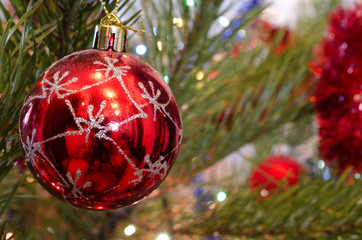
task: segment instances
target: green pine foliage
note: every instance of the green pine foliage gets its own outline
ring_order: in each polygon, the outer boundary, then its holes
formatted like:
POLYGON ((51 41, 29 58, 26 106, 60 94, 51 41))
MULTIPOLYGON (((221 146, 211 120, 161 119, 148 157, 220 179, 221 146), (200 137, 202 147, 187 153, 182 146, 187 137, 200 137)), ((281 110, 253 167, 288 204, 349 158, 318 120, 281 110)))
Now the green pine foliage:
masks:
MULTIPOLYGON (((166 232, 174 239, 206 239, 212 236, 218 236, 223 239, 362 239, 362 181, 352 181, 349 174, 325 182, 318 176, 311 177, 306 174, 301 184, 283 192, 276 192, 268 199, 261 199, 257 192, 251 192, 245 184, 236 182, 237 177, 201 186, 208 189, 207 194, 213 195, 220 190, 227 192, 227 198, 222 204, 212 200, 196 210, 192 190, 196 185, 191 183, 191 179, 244 144, 253 143, 257 146, 257 156, 270 155, 269 146, 281 140, 297 146, 313 135, 312 121, 315 110, 309 100, 314 85, 308 64, 313 60, 313 52, 324 33, 327 16, 337 1, 315 1, 319 13, 312 17, 304 18, 292 35, 293 42, 280 53, 275 52, 283 38, 285 30, 279 31, 270 43, 260 42, 252 47, 250 43, 264 32, 255 22, 265 8, 256 8, 232 20, 240 20, 240 26, 234 27, 232 35, 226 39, 221 37, 223 30, 215 28, 217 18, 233 6, 223 6, 224 0, 197 0, 194 7, 187 6, 184 0, 139 0, 143 10, 137 9, 135 1, 120 0, 119 15, 126 25, 142 19, 145 32, 141 37, 148 47, 148 54, 142 58, 168 79, 182 114, 184 133, 182 148, 173 170, 161 187, 150 196, 134 206, 110 212, 91 212, 72 208, 49 195, 21 165, 22 154, 18 133, 18 119, 23 100, 40 74, 55 61, 73 52, 91 48, 94 28, 104 15, 97 1, 45 0, 41 1, 10 0, 12 10, 8 9, 0 2, 1 12, 5 19, 0 27, 0 239, 6 239, 6 234, 12 232, 14 239, 156 239, 157 233, 166 232), (130 223, 137 227, 136 233, 129 238, 124 235, 123 230, 130 223), (177 27, 173 22, 174 16, 183 19, 182 27, 177 27), (236 34, 241 30, 247 33, 241 41, 236 39, 236 34), (241 45, 241 54, 233 54, 236 43, 241 45), (205 74, 203 80, 195 80, 198 72, 205 74), (287 135, 284 127, 290 126, 287 135), (184 47, 178 49, 181 42, 184 47)), ((128 45, 130 53, 138 39, 131 34, 128 45)), ((115 1, 105 1, 109 10, 115 8, 115 1)))

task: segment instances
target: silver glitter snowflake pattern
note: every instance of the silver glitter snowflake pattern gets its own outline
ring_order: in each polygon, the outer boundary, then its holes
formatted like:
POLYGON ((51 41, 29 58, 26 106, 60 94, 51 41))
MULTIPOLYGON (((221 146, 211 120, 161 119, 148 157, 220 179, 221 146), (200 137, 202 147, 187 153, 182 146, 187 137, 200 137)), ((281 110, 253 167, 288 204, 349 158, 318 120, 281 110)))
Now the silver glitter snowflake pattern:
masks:
POLYGON ((47 159, 43 152, 42 151, 40 143, 34 143, 34 138, 36 134, 36 130, 35 128, 32 132, 32 135, 30 139, 28 135, 25 142, 27 143, 23 143, 23 146, 26 154, 25 157, 25 162, 32 164, 34 167, 36 164, 38 159, 42 162, 46 161, 47 159))
MULTIPOLYGON (((79 168, 76 172, 76 175, 74 179, 73 178, 70 172, 67 172, 66 176, 69 183, 69 185, 66 181, 64 184, 58 182, 57 184, 62 187, 69 188, 71 188, 71 193, 75 199, 79 199, 77 198, 81 197, 85 198, 81 190, 92 186, 92 184, 91 182, 87 182, 80 187, 77 186, 81 175, 82 175, 82 172, 79 168)), ((64 190, 63 191, 64 193, 64 190)))
POLYGON ((143 91, 145 93, 141 94, 141 96, 149 101, 149 104, 152 104, 154 108, 154 116, 153 120, 156 121, 156 115, 157 111, 159 111, 164 115, 162 116, 166 117, 165 112, 166 114, 166 108, 168 105, 171 99, 170 97, 166 103, 162 103, 158 102, 158 98, 161 96, 161 92, 158 88, 156 92, 153 83, 150 81, 148 81, 148 83, 151 89, 151 93, 148 92, 143 83, 139 82, 138 84, 139 86, 143 91))
POLYGON ((150 155, 148 153, 144 158, 145 163, 148 165, 148 168, 139 169, 133 174, 136 176, 138 176, 138 178, 130 182, 134 182, 138 183, 142 181, 142 177, 144 172, 149 172, 150 174, 151 172, 150 177, 153 178, 157 175, 159 175, 162 180, 165 176, 167 171, 167 164, 164 157, 162 156, 160 156, 158 160, 156 162, 152 163, 150 159, 150 155))
POLYGON ((118 62, 118 59, 112 59, 108 57, 103 58, 105 59, 106 63, 95 61, 94 64, 102 65, 106 67, 102 69, 100 69, 97 71, 105 70, 105 74, 108 79, 110 72, 113 72, 113 76, 117 77, 118 78, 122 78, 122 76, 126 76, 127 70, 131 68, 129 66, 125 66, 117 67, 113 65, 118 62))
POLYGON ((128 66, 125 66, 117 67, 113 65, 119 61, 118 59, 112 59, 108 57, 103 58, 105 59, 106 63, 95 61, 94 64, 102 65, 106 68, 100 69, 97 71, 105 71, 105 74, 107 78, 110 74, 110 72, 114 72, 112 77, 116 77, 119 82, 120 82, 121 86, 126 94, 128 98, 137 109, 140 113, 135 115, 121 123, 122 124, 123 124, 138 118, 148 118, 147 114, 143 111, 142 107, 138 105, 138 104, 132 97, 124 82, 122 76, 126 76, 127 70, 132 69, 128 66))
POLYGON ((92 130, 98 131, 95 136, 98 137, 104 135, 107 129, 106 125, 105 127, 100 124, 104 121, 104 115, 101 114, 104 109, 106 106, 106 101, 104 100, 100 105, 100 106, 99 110, 95 116, 93 114, 94 106, 89 104, 88 109, 88 115, 89 121, 83 118, 75 116, 75 112, 71 104, 67 99, 66 103, 73 116, 74 120, 77 125, 79 129, 79 133, 83 133, 86 132, 86 137, 85 142, 88 143, 89 136, 92 130), (82 124, 85 124, 87 127, 83 130, 82 124))
POLYGON ((34 99, 43 99, 47 98, 48 105, 50 102, 50 100, 53 94, 54 93, 55 93, 59 100, 67 96, 76 92, 77 91, 66 89, 65 86, 68 86, 78 80, 78 78, 73 77, 70 81, 64 82, 63 80, 69 75, 69 71, 64 72, 62 76, 60 76, 60 70, 53 75, 53 81, 47 80, 49 79, 44 79, 42 85, 42 95, 38 96, 34 96, 28 99, 27 102, 28 102, 34 99))

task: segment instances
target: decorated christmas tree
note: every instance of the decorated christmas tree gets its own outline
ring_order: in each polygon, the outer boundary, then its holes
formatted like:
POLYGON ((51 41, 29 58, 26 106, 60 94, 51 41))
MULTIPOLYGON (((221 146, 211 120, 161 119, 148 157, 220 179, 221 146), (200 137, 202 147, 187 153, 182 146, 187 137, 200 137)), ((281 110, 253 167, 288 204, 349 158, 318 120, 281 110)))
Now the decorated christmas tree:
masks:
POLYGON ((362 46, 362 5, 332 0, 315 0, 311 5, 301 5, 297 12, 296 23, 284 26, 276 25, 271 21, 274 17, 268 2, 261 1, 193 0, 119 0, 115 1, 25 0, 10 0, 0 2, 0 220, 0 239, 116 239, 215 239, 362 239, 362 183, 360 174, 362 162, 362 46))

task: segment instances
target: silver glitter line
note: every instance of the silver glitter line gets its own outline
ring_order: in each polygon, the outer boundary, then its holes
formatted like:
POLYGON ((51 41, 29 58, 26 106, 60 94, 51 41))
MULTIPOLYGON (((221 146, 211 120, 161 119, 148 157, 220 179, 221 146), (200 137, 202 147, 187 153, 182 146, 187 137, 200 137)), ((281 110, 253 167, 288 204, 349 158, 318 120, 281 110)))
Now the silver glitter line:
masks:
POLYGON ((38 96, 33 96, 28 99, 25 104, 35 99, 43 99, 47 98, 48 105, 50 103, 50 99, 54 92, 58 98, 59 99, 63 99, 64 97, 74 93, 76 91, 64 88, 64 86, 67 86, 74 82, 78 81, 78 78, 73 78, 69 81, 65 83, 61 84, 59 83, 61 82, 69 75, 69 71, 67 71, 60 77, 59 78, 60 72, 60 70, 53 75, 53 80, 55 81, 49 81, 48 79, 44 79, 42 85, 42 95, 38 96), (60 91, 64 91, 67 93, 62 94, 61 95, 60 91))
POLYGON ((139 170, 129 157, 125 153, 122 149, 115 141, 115 140, 109 137, 104 134, 100 136, 97 136, 102 139, 104 139, 109 141, 113 144, 115 145, 118 150, 127 161, 135 170, 139 170))
MULTIPOLYGON (((62 187, 65 188, 71 188, 70 194, 71 193, 75 199, 79 199, 79 197, 82 197, 86 199, 90 199, 86 197, 85 197, 81 190, 89 187, 93 185, 92 184, 91 182, 87 182, 80 187, 77 187, 81 174, 82 176, 82 171, 79 169, 77 169, 75 178, 73 180, 73 178, 70 172, 67 172, 66 175, 68 182, 64 182, 66 183, 64 184, 58 182, 57 184, 62 187)), ((65 192, 63 188, 63 197, 65 200, 67 196, 68 197, 69 194, 65 196, 65 192)))

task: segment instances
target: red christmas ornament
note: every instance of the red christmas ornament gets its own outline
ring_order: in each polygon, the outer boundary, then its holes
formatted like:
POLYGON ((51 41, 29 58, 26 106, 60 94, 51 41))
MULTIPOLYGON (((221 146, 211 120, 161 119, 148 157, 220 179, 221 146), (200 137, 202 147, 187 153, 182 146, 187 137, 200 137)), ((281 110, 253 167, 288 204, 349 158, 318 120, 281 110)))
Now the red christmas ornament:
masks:
POLYGON ((292 31, 287 28, 283 28, 276 26, 273 25, 267 22, 261 22, 260 32, 262 33, 260 37, 260 39, 272 47, 272 51, 279 55, 284 52, 285 49, 293 43, 293 40, 291 36, 292 31), (281 38, 277 44, 276 46, 271 45, 271 44, 278 36, 278 34, 282 34, 281 38))
POLYGON ((114 51, 114 47, 121 50, 124 42, 120 41, 118 45, 113 45, 118 41, 113 32, 119 33, 119 29, 101 25, 96 40, 96 46, 102 49, 103 38, 109 39, 104 50, 95 49, 76 52, 58 61, 43 73, 23 105, 20 120, 20 135, 27 164, 33 174, 44 188, 58 198, 76 207, 97 210, 117 208, 133 204, 149 194, 160 185, 169 172, 177 156, 181 142, 182 132, 180 115, 174 98, 170 89, 161 76, 147 64, 131 55, 114 51), (102 27, 111 31, 102 32, 102 27))
POLYGON ((312 65, 312 69, 315 75, 318 79, 315 95, 313 99, 316 105, 319 128, 320 154, 323 159, 328 162, 336 162, 340 173, 349 166, 353 166, 356 171, 362 171, 362 76, 361 72, 362 66, 362 5, 358 5, 353 9, 345 9, 341 7, 334 13, 330 15, 329 26, 329 33, 323 40, 322 45, 317 55, 317 62, 312 65))
POLYGON ((262 161, 251 173, 249 180, 250 189, 254 189, 263 188, 261 195, 264 197, 268 196, 269 192, 271 192, 279 188, 285 189, 291 186, 299 183, 300 177, 303 170, 302 166, 295 160, 292 158, 284 156, 270 156, 262 161), (282 182, 286 185, 281 186, 282 182))

